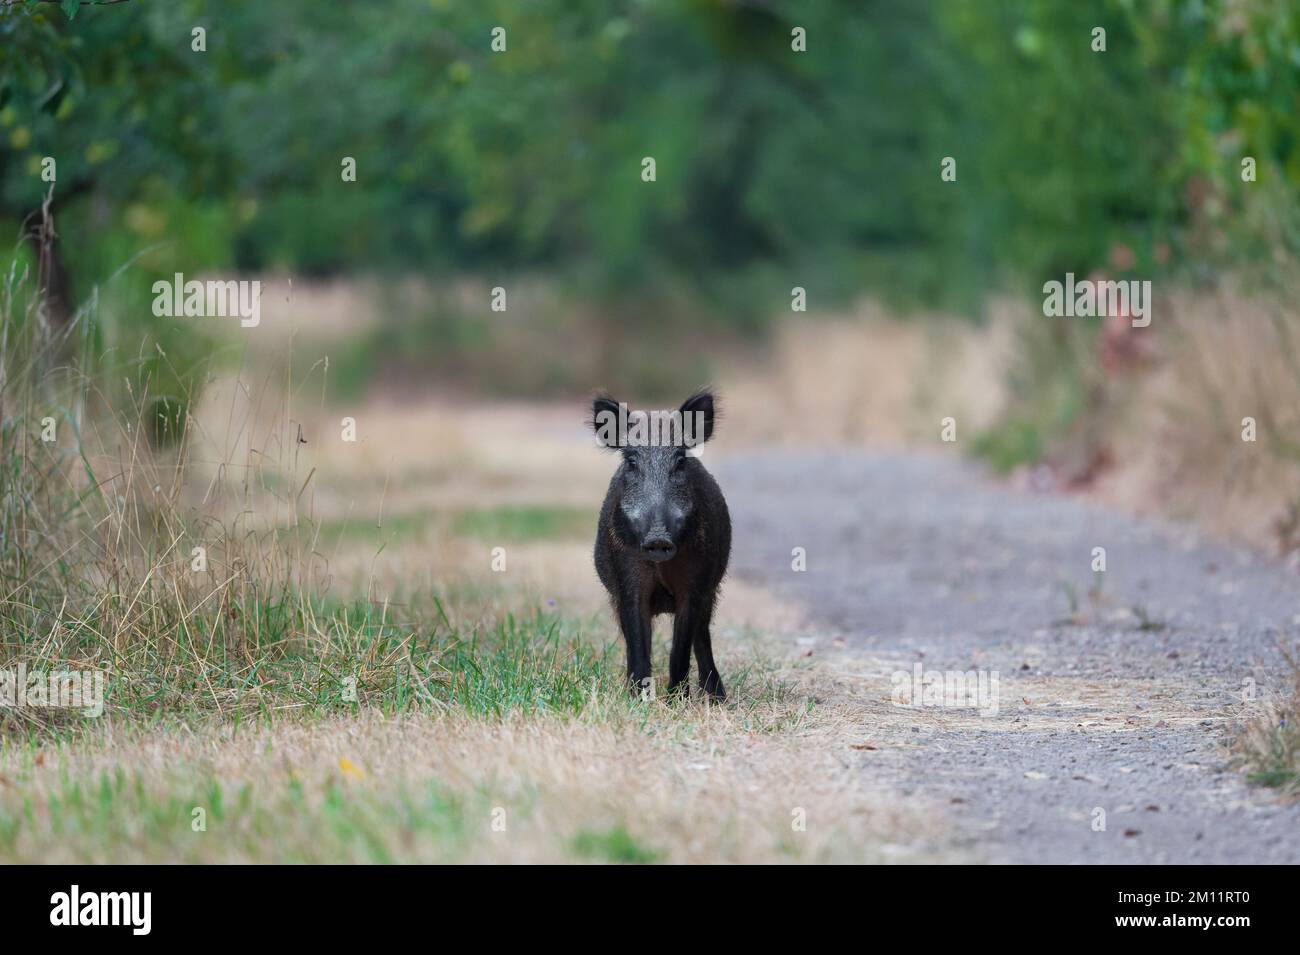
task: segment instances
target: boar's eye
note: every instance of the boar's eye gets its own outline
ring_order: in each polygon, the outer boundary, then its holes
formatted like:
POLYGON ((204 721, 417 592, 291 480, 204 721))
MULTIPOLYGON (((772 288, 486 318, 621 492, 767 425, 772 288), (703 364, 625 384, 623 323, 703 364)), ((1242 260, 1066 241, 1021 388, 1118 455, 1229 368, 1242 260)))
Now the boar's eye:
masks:
POLYGON ((672 470, 672 474, 677 475, 685 474, 686 460, 685 455, 679 455, 675 458, 672 470))

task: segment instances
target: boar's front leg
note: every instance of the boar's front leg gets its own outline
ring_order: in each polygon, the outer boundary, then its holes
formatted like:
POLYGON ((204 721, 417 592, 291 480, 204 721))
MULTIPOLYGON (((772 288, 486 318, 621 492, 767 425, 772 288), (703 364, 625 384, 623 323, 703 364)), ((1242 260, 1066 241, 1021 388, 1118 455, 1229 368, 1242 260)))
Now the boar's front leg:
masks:
POLYGON ((649 688, 651 676, 651 622, 648 608, 643 607, 638 595, 623 593, 620 597, 618 608, 620 625, 626 644, 627 677, 630 689, 636 695, 649 688))

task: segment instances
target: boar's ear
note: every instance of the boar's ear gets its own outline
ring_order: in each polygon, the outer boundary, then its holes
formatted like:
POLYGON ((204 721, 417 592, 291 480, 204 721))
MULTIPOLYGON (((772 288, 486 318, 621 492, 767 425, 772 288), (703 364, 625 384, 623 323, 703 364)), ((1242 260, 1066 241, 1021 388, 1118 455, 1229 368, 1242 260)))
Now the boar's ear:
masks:
POLYGON ((593 397, 591 425, 597 437, 598 443, 607 448, 619 448, 619 403, 608 394, 600 393, 593 397))
POLYGON ((714 432, 715 418, 720 416, 720 403, 711 390, 704 389, 698 392, 686 400, 679 409, 682 419, 683 434, 687 439, 688 446, 698 446, 709 440, 714 432))

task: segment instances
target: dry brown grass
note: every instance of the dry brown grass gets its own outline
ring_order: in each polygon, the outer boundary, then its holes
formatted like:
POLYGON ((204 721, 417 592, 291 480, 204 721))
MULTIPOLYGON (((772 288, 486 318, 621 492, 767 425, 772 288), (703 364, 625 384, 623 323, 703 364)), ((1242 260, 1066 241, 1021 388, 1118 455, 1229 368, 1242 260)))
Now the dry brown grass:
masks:
POLYGON ((599 700, 582 720, 539 717, 484 722, 454 714, 386 720, 374 712, 319 723, 247 730, 213 727, 186 732, 107 731, 78 744, 25 757, 8 750, 0 760, 0 831, 30 804, 35 824, 22 826, 5 854, 8 862, 456 861, 495 862, 632 861, 715 862, 910 861, 941 853, 942 829, 920 804, 903 805, 870 788, 867 775, 850 769, 843 730, 832 717, 803 715, 799 701, 773 699, 739 712, 702 705, 679 710, 660 702, 647 704, 641 724, 603 714, 599 700), (83 809, 69 780, 84 781, 84 793, 97 797, 103 779, 111 780, 102 805, 83 809), (783 732, 755 732, 764 720, 791 721, 783 732), (207 831, 191 830, 195 807, 207 811, 207 831), (632 856, 628 859, 611 833, 628 835, 632 856), (505 831, 493 830, 494 810, 504 810, 505 831))
POLYGON ((665 861, 670 862, 894 862, 962 860, 941 806, 891 793, 892 779, 862 764, 863 750, 910 744, 908 728, 923 715, 888 704, 888 676, 876 660, 818 666, 772 633, 771 624, 796 622, 789 610, 734 591, 718 633, 720 664, 732 678, 733 700, 726 707, 655 700, 629 707, 622 692, 596 687, 581 713, 487 718, 450 707, 389 717, 370 707, 349 716, 297 720, 290 710, 273 723, 238 727, 227 720, 194 718, 152 727, 106 720, 75 741, 0 748, 0 856, 13 862, 429 862, 665 861), (768 620, 764 631, 749 630, 736 606, 768 620), (191 828, 195 808, 207 813, 206 830, 191 828), (507 828, 492 828, 502 810, 507 828))
POLYGON ((1266 296, 1251 296, 1238 289, 1181 291, 1163 302, 1164 320, 1158 328, 1161 356, 1155 369, 1139 378, 1114 436, 1116 469, 1101 485, 1102 494, 1133 509, 1153 510, 1201 524, 1217 534, 1284 552, 1300 547, 1300 365, 1300 326, 1292 305, 1266 296), (1257 423, 1257 441, 1243 441, 1243 419, 1249 417, 1257 423))
POLYGON ((1021 310, 1009 303, 996 304, 985 327, 945 316, 917 316, 904 321, 868 301, 849 313, 782 319, 770 348, 759 359, 734 359, 726 364, 719 380, 729 414, 718 440, 721 447, 757 444, 874 447, 929 445, 938 440, 942 417, 955 416, 962 433, 972 435, 990 423, 1001 408, 1005 370, 1012 344, 1011 330, 1021 310))

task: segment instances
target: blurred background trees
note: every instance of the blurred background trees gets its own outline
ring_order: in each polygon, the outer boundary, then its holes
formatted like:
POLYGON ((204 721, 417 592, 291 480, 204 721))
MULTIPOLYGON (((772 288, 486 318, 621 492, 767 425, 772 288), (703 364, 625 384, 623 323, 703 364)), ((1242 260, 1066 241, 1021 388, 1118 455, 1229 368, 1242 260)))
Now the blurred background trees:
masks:
MULTIPOLYGON (((66 309, 115 275, 120 300, 118 341, 170 334, 143 306, 142 290, 158 274, 220 269, 305 275, 416 274, 434 283, 466 277, 538 276, 609 323, 678 314, 746 336, 787 309, 791 286, 802 285, 819 308, 864 296, 978 314, 993 291, 1031 292, 1061 273, 1178 274, 1208 282, 1221 270, 1267 266, 1294 255, 1298 236, 1300 9, 1281 0, 1117 0, 1091 5, 1048 0, 807 2, 794 7, 757 0, 539 0, 535 2, 404 0, 383 4, 146 2, 80 6, 23 0, 0 8, 0 222, 16 239, 46 195, 41 158, 58 160, 53 202, 61 243, 51 309, 66 309), (657 183, 640 181, 641 157, 656 158, 657 183), (1242 157, 1257 160, 1257 182, 1242 183, 1242 157), (342 157, 356 158, 357 182, 341 181, 342 157), (956 159, 957 181, 940 181, 942 158, 956 159), (507 52, 491 51, 491 30, 505 27, 507 52), (793 28, 806 30, 807 53, 790 49, 793 28), (191 50, 193 28, 205 29, 206 53, 191 50), (1106 29, 1106 52, 1093 51, 1093 28, 1106 29)), ((179 357, 192 334, 170 336, 179 357)))

